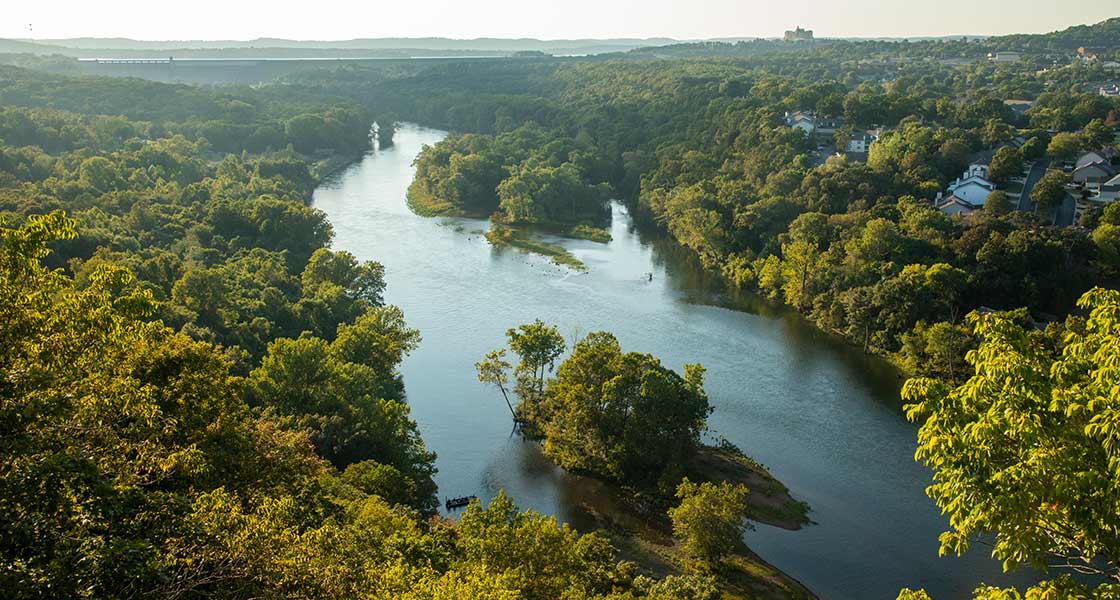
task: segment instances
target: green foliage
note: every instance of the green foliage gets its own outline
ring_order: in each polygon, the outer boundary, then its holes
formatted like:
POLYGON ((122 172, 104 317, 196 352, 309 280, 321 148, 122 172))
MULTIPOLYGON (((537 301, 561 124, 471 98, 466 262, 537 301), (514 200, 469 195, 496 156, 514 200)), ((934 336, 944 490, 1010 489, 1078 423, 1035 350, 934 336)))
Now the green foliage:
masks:
POLYGON ((1031 192, 1031 199, 1041 215, 1050 215, 1061 204, 1067 194, 1064 186, 1069 182, 1069 176, 1057 170, 1050 170, 1040 179, 1031 192))
POLYGON ((201 495, 224 488, 244 497, 292 489, 297 481, 325 472, 302 434, 281 432, 271 422, 250 418, 225 361, 212 347, 145 320, 155 310, 150 290, 130 287, 131 273, 119 267, 99 266, 84 289, 76 289, 69 277, 41 266, 50 242, 75 236, 75 223, 57 212, 31 219, 20 229, 0 228, 0 338, 3 342, 0 423, 3 452, 0 461, 0 495, 6 508, 0 520, 0 585, 18 597, 71 596, 111 597, 142 593, 168 594, 190 574, 180 544, 195 526, 190 504, 201 495))
POLYGON ((481 135, 452 136, 431 147, 425 148, 416 160, 416 176, 409 190, 410 204, 420 214, 430 215, 447 213, 485 216, 493 213, 496 221, 512 224, 598 224, 608 216, 605 199, 610 186, 589 181, 601 167, 585 140, 560 137, 532 126, 525 126, 496 137, 481 135))
MULTIPOLYGON (((1009 569, 1022 565, 1068 569, 1115 578, 1120 572, 1120 549, 1115 534, 1120 476, 1116 424, 1118 372, 1115 367, 1120 341, 1120 292, 1096 288, 1083 296, 1078 304, 1090 315, 1082 327, 1067 329, 1056 354, 1040 335, 1027 330, 1007 316, 989 315, 971 317, 980 346, 967 354, 974 374, 958 388, 939 380, 913 379, 902 390, 909 418, 922 423, 916 457, 934 469, 934 482, 926 491, 948 515, 952 530, 941 535, 941 554, 962 554, 980 536, 995 536, 991 554, 1009 569)), ((1074 586, 1083 597, 1090 597, 1084 588, 1060 579, 1028 592, 1027 597, 1043 597, 1041 588, 1074 586)))
POLYGON ((520 358, 519 362, 514 371, 516 382, 515 390, 521 401, 518 408, 524 413, 526 419, 532 420, 542 401, 546 378, 565 349, 565 342, 555 326, 547 325, 539 319, 533 322, 509 329, 506 334, 510 350, 520 358))
POLYGON ((1080 135, 1072 133, 1061 132, 1056 134, 1052 137, 1047 149, 1047 154, 1056 160, 1067 161, 1074 159, 1077 155, 1084 147, 1084 140, 1080 135))
POLYGON ((989 168, 989 178, 998 185, 1006 185, 1012 177, 1019 177, 1024 167, 1022 155, 1019 150, 1006 146, 999 149, 990 161, 989 168))
MULTIPOLYGON (((741 60, 583 61, 431 68, 376 86, 361 87, 362 92, 394 106, 394 114, 473 133, 452 136, 421 154, 411 199, 428 198, 435 209, 528 222, 571 219, 590 186, 608 182, 640 217, 649 217, 712 270, 725 274, 730 282, 796 308, 825 330, 841 333, 871 353, 901 353, 908 333, 983 306, 1008 310, 1024 305, 1036 313, 1062 314, 1071 310, 1078 295, 1110 274, 1087 230, 1040 230, 1064 196, 1042 197, 1038 219, 1017 212, 997 195, 983 218, 962 221, 944 216, 931 205, 937 193, 960 174, 979 150, 1002 144, 991 164, 993 176, 1004 183, 1021 173, 1024 160, 1041 157, 1056 130, 1057 147, 1106 136, 1105 119, 1116 103, 1079 91, 1095 74, 1074 68, 1039 71, 1042 66, 938 65, 936 59, 973 57, 983 49, 1006 49, 971 40, 967 43, 836 42, 795 51, 760 43, 726 48, 741 60), (782 122, 783 111, 812 110, 846 119, 845 128, 886 127, 864 163, 833 157, 816 167, 808 155, 812 141, 782 122), (947 313, 914 296, 903 270, 945 263, 965 273, 965 285, 947 313), (567 165, 575 165, 568 209, 556 213, 551 188, 567 165), (829 235, 819 241, 802 240, 793 229, 800 215, 810 214, 826 224, 829 235), (1010 123, 1027 124, 1002 101, 1021 98, 1037 100, 1025 118, 1034 129, 1018 129, 1010 123), (1020 150, 1013 150, 1019 136, 1027 140, 1020 150)), ((533 245, 506 228, 489 235, 498 243, 533 245)), ((337 90, 351 89, 360 75, 334 80, 337 90)), ((708 46, 665 52, 723 52, 708 46)), ((1048 181, 1034 191, 1056 191, 1048 181)))
POLYGON ((565 468, 589 472, 620 481, 645 485, 653 484, 666 472, 678 467, 694 449, 711 410, 703 390, 703 369, 697 365, 686 365, 684 377, 662 366, 657 359, 647 354, 623 353, 616 339, 609 332, 592 333, 576 343, 571 355, 559 367, 556 378, 550 381, 535 423, 544 432, 544 452, 565 468))
POLYGON ((1001 190, 994 190, 985 197, 984 204, 984 210, 986 214, 996 217, 1000 217, 1009 214, 1012 210, 1012 206, 1011 201, 1007 193, 1001 190))
POLYGON ((747 501, 749 490, 743 485, 724 482, 716 484, 710 482, 694 483, 685 478, 679 484, 676 495, 680 505, 669 509, 668 514, 671 520, 675 536, 679 538, 686 551, 700 566, 710 568, 718 564, 721 559, 742 545, 742 537, 749 527, 745 517, 748 506, 747 501))

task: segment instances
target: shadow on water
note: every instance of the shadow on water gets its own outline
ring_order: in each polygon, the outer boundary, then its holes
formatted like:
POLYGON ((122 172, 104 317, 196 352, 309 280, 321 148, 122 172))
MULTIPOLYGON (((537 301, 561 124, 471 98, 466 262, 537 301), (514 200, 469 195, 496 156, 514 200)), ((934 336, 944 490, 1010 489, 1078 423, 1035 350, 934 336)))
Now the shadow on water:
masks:
POLYGON ((839 336, 822 330, 795 310, 767 299, 756 293, 730 287, 720 275, 704 268, 697 256, 669 237, 655 225, 640 218, 633 218, 629 223, 629 230, 653 250, 653 261, 664 268, 672 286, 678 291, 681 301, 692 304, 723 308, 775 320, 781 323, 791 349, 801 361, 811 362, 822 348, 830 350, 831 358, 841 360, 850 372, 859 376, 868 387, 871 398, 902 413, 901 389, 905 379, 903 374, 896 366, 881 358, 864 352, 839 336))
POLYGON ((818 330, 798 314, 749 294, 727 290, 718 279, 698 268, 695 258, 647 226, 636 223, 620 205, 614 204, 610 244, 542 236, 548 242, 561 244, 589 268, 584 274, 553 265, 547 258, 491 247, 481 235, 489 223, 470 219, 424 219, 407 210, 404 195, 413 175, 412 161, 423 145, 438 142, 446 133, 402 124, 393 147, 372 153, 328 180, 315 192, 314 205, 326 212, 336 231, 334 246, 386 265, 387 301, 400 306, 424 342, 401 366, 412 413, 428 446, 436 452, 440 495, 490 497, 502 489, 520 505, 585 528, 595 521, 588 510, 607 515, 614 505, 599 483, 566 473, 548 462, 537 445, 510 435, 509 411, 494 391, 478 382, 473 365, 485 353, 503 344, 506 328, 538 318, 557 325, 565 336, 606 329, 615 333, 625 350, 653 353, 672 369, 696 361, 708 368, 706 388, 714 408, 710 427, 762 462, 801 499, 811 504, 816 525, 794 532, 762 526, 747 535, 747 543, 767 561, 797 578, 825 599, 894 598, 901 587, 923 586, 938 598, 965 598, 978 583, 1005 584, 1026 579, 1002 577, 999 565, 978 549, 960 560, 937 558, 938 535, 948 524, 924 493, 931 472, 914 462, 915 427, 900 416, 899 378, 892 366, 818 330))

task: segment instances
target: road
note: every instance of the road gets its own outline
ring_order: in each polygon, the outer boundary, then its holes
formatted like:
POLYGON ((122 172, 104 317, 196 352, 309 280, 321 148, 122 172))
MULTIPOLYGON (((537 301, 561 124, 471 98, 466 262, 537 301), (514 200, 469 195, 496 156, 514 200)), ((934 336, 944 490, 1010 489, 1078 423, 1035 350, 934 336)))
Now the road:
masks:
POLYGON ((1025 180, 1018 204, 1018 210, 1024 212, 1034 212, 1035 208, 1030 199, 1030 194, 1033 188, 1045 173, 1049 165, 1049 161, 1042 159, 1034 162, 1025 180))

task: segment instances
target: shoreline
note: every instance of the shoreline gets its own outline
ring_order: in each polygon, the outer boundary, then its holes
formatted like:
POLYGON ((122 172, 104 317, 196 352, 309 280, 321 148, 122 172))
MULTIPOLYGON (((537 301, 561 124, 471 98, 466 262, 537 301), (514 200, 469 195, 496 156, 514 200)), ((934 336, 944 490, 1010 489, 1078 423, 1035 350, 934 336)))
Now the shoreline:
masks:
MULTIPOLYGON (((592 525, 576 528, 582 533, 596 533, 607 538, 616 549, 617 559, 633 562, 642 573, 656 578, 691 573, 688 558, 673 536, 671 523, 665 513, 667 498, 637 498, 634 490, 591 475, 568 472, 600 491, 600 499, 594 503, 586 502, 580 505, 592 525)), ((760 465, 734 447, 701 445, 685 467, 685 475, 696 481, 727 481, 746 484, 750 488, 748 521, 795 531, 813 523, 808 517, 809 505, 793 498, 788 489, 760 465)), ((770 564, 749 547, 749 531, 737 549, 711 571, 725 598, 816 599, 816 595, 797 579, 770 564)))

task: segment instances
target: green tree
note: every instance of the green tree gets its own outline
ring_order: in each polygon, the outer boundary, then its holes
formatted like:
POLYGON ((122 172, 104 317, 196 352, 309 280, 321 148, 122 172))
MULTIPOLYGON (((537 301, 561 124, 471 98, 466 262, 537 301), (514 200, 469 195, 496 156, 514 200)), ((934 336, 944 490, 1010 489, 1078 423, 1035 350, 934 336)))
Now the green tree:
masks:
POLYGON ((505 360, 506 350, 505 348, 489 352, 484 359, 475 365, 480 382, 491 384, 498 388, 510 411, 512 416, 515 420, 518 418, 510 401, 506 387, 509 382, 509 372, 511 365, 505 360))
POLYGON ((533 322, 509 329, 506 335, 510 349, 518 356, 520 360, 514 371, 517 381, 517 393, 523 402, 529 401, 530 406, 536 403, 543 394, 545 387, 545 379, 565 349, 565 342, 555 326, 549 325, 538 319, 533 322))
POLYGON ((1084 140, 1079 134, 1067 133, 1056 133, 1052 138, 1047 148, 1047 154, 1056 160, 1063 161, 1068 161, 1074 159, 1084 146, 1084 140))
POLYGON ((990 147, 1002 142, 1008 141, 1014 137, 1015 131, 1014 127, 998 119, 993 118, 986 121, 981 134, 982 140, 985 145, 990 147))
POLYGON ((946 374, 948 381, 955 381, 964 364, 964 355, 969 339, 968 333, 959 326, 948 322, 938 322, 927 329, 924 336, 926 341, 925 354, 938 365, 933 371, 946 374))
POLYGON ((371 460, 367 460, 349 464, 340 475, 341 481, 362 491, 367 494, 378 496, 392 504, 415 505, 422 503, 421 499, 416 498, 416 483, 400 472, 397 468, 371 460))
POLYGON ((713 568, 720 560, 743 544, 742 537, 751 526, 746 520, 749 490, 745 485, 725 482, 715 484, 710 482, 694 483, 684 477, 675 493, 680 504, 668 510, 675 536, 680 539, 683 547, 700 567, 713 568))
POLYGON ((1050 170, 1039 180, 1031 192, 1030 197, 1036 207, 1036 211, 1048 219, 1063 201, 1067 193, 1065 187, 1069 180, 1069 176, 1057 170, 1050 170))
POLYGON ((1011 178, 1019 176, 1023 169, 1023 159, 1019 151, 1010 147, 1003 147, 998 150, 991 160, 989 166, 989 176, 992 181, 999 185, 1007 185, 1011 178))
POLYGON ((114 190, 119 180, 115 164, 108 159, 100 156, 94 156, 83 161, 79 168, 79 177, 82 184, 100 193, 105 193, 114 190))
POLYGON ((1081 133, 1087 147, 1095 149, 1111 145, 1115 143, 1115 132, 1112 126, 1108 125, 1104 120, 1098 118, 1092 120, 1086 124, 1081 133))
POLYGON ((312 294, 320 285, 329 284, 343 288, 350 297, 367 302, 371 305, 376 306, 383 304, 383 295, 385 287, 383 265, 374 261, 367 261, 360 263, 351 253, 344 251, 333 251, 326 248, 319 248, 312 253, 301 275, 302 286, 305 293, 312 294))
POLYGON ((535 424, 544 432, 544 452, 564 468, 590 472, 611 479, 643 485, 653 483, 665 472, 681 464, 695 448, 711 410, 703 385, 703 369, 698 365, 686 365, 684 376, 662 366, 656 358, 647 354, 623 353, 616 338, 607 332, 595 332, 576 343, 571 355, 558 368, 556 378, 549 383, 535 424))
POLYGON ((1012 205, 1009 197, 1003 190, 994 190, 987 195, 984 201, 984 212, 989 215, 997 217, 1006 215, 1010 213, 1012 209, 1012 205))
MULTIPOLYGON (((934 470, 933 484, 926 491, 948 515, 952 530, 941 535, 941 553, 962 554, 981 536, 992 541, 992 555, 1008 569, 1023 565, 1101 575, 1114 583, 1098 588, 1097 592, 1120 589, 1120 542, 1114 533, 1120 522, 1115 511, 1120 460, 1117 443, 1118 371, 1111 367, 1120 344, 1120 292, 1095 288, 1080 299, 1079 306, 1090 314, 1083 327, 1067 330, 1065 343, 1057 357, 1037 337, 1010 318, 999 314, 971 317, 980 346, 967 357, 975 373, 960 387, 932 379, 911 379, 902 390, 909 419, 921 422, 916 456, 934 470)), ((1062 578, 1033 587, 1028 597, 1047 589, 1066 587, 1088 595, 1087 589, 1062 578)), ((1052 597, 1090 597, 1062 595, 1052 597)))
POLYGON ((1098 226, 1092 234, 1092 239, 1098 250, 1097 264, 1102 271, 1114 277, 1120 274, 1120 225, 1114 225, 1110 223, 1105 223, 1098 226))

